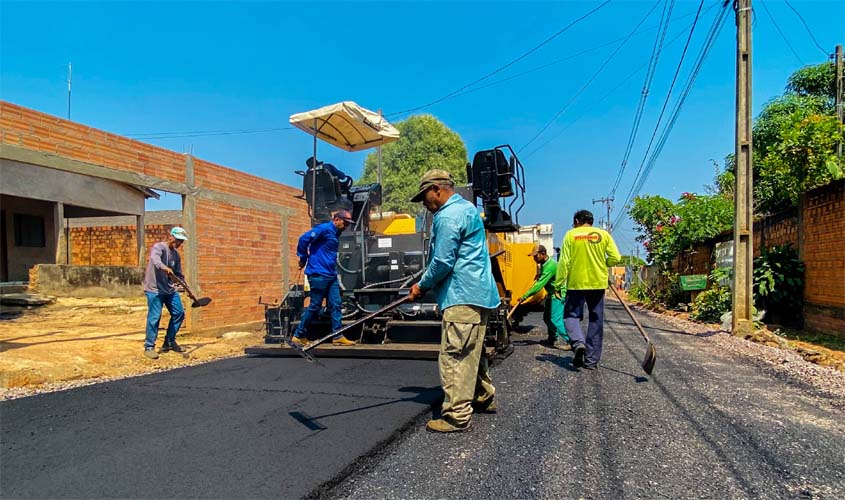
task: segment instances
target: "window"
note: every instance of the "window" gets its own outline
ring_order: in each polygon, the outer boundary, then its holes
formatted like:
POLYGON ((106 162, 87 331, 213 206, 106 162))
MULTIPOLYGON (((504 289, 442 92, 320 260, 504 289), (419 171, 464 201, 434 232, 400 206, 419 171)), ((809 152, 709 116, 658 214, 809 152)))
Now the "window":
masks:
POLYGON ((46 247, 46 238, 44 220, 41 216, 25 214, 14 214, 14 232, 15 246, 20 247, 46 247))

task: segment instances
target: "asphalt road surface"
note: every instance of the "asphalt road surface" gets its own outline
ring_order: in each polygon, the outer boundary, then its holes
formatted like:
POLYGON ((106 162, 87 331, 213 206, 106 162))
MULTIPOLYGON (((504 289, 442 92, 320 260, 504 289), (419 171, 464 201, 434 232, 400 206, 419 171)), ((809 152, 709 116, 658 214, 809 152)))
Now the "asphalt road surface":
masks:
POLYGON ((845 416, 841 404, 774 377, 745 359, 728 355, 703 338, 683 334, 658 321, 641 317, 658 349, 658 362, 652 377, 646 377, 639 367, 645 346, 618 302, 608 302, 604 355, 598 371, 573 369, 571 353, 549 350, 537 344, 543 335, 517 337, 517 351, 492 373, 498 390, 499 410, 495 415, 475 415, 471 432, 443 435, 427 433, 419 425, 373 458, 360 462, 357 473, 323 495, 345 499, 399 498, 523 499, 532 498, 564 499, 573 498, 617 499, 656 498, 845 498, 845 416))
POLYGON ((320 367, 298 358, 240 358, 0 403, 0 498, 299 498, 335 477, 348 475, 345 468, 412 423, 419 414, 430 411, 432 402, 442 398, 435 361, 329 359, 320 367))
MULTIPOLYGON (((1 403, 0 498, 363 498, 845 498, 845 418, 833 403, 805 388, 775 377, 745 359, 726 354, 706 339, 683 334, 657 320, 642 318, 657 346, 659 359, 654 374, 647 378, 638 367, 645 347, 618 303, 608 302, 604 359, 596 372, 573 369, 570 353, 541 347, 543 328, 535 328, 530 335, 517 335, 515 354, 494 368, 499 414, 475 416, 471 432, 447 435, 428 434, 423 428, 431 405, 441 397, 435 362, 426 361, 326 359, 322 368, 295 358, 242 358, 1 403)), ((524 323, 540 325, 539 316, 531 314, 524 323)))

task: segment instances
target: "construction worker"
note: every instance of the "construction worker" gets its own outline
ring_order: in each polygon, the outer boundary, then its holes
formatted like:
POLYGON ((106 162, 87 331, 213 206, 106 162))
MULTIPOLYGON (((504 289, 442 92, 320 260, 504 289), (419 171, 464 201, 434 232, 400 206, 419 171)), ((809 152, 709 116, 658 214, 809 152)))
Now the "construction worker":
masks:
POLYGON ((433 291, 442 314, 439 371, 443 390, 445 394, 440 418, 429 421, 425 427, 432 432, 458 432, 468 430, 473 412, 495 412, 494 389, 488 370, 488 361, 483 352, 487 319, 491 311, 501 303, 493 276, 483 223, 474 205, 455 193, 453 179, 447 171, 435 169, 427 171, 421 178, 418 192, 410 201, 421 202, 434 215, 430 247, 430 260, 419 282, 413 285, 409 294, 412 300, 420 298, 429 290, 433 291))
POLYGON ((147 299, 148 309, 146 325, 146 336, 144 344, 144 355, 151 359, 159 359, 159 354, 155 351, 155 347, 162 311, 162 307, 166 307, 170 314, 170 318, 161 352, 175 351, 181 354, 185 350, 176 342, 175 337, 185 317, 184 309, 180 297, 172 283, 170 277, 174 275, 184 281, 181 265, 181 260, 178 250, 188 238, 185 230, 178 226, 172 228, 166 240, 155 243, 151 248, 145 272, 143 288, 147 299))
POLYGON ((594 220, 592 212, 581 210, 574 214, 573 227, 564 236, 554 287, 559 297, 565 297, 564 308, 564 323, 571 340, 574 353, 573 366, 594 371, 597 367, 601 356, 603 339, 604 297, 609 277, 608 268, 621 261, 621 256, 611 235, 603 229, 591 227, 594 220), (586 339, 581 328, 581 320, 585 303, 589 311, 589 320, 586 339))
POLYGON ((530 289, 517 300, 520 304, 544 288, 546 292, 543 320, 547 327, 547 339, 541 343, 549 347, 555 347, 557 341, 562 342, 557 345, 561 350, 571 350, 570 340, 565 330, 563 320, 563 300, 556 296, 554 288, 554 279, 556 275, 558 265, 556 261, 548 255, 545 246, 537 244, 529 254, 540 267, 537 279, 530 289))
MULTIPOLYGON (((308 346, 307 330, 314 318, 320 313, 325 298, 331 321, 332 331, 338 331, 342 326, 342 301, 336 267, 339 244, 339 236, 347 226, 355 223, 349 211, 341 210, 333 215, 332 220, 318 225, 302 234, 297 244, 297 255, 299 259, 299 270, 304 268, 310 288, 309 305, 303 312, 301 321, 295 330, 291 341, 301 346, 308 346)), ((340 335, 333 339, 332 345, 350 346, 356 343, 340 335)))

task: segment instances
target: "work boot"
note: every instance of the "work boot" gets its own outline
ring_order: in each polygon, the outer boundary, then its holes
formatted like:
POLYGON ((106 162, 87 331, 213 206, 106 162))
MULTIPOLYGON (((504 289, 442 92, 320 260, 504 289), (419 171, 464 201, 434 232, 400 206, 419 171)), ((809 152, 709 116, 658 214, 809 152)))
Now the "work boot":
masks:
POLYGON ((557 344, 557 349, 564 351, 572 351, 572 347, 568 341, 562 341, 557 344))
POLYGON ((145 349, 144 354, 147 358, 152 359, 154 360, 159 358, 159 354, 153 349, 145 349))
POLYGON ((346 338, 346 337, 342 335, 332 340, 332 345, 339 346, 352 346, 356 345, 356 343, 346 338))
POLYGON ((585 347, 579 343, 578 345, 574 347, 574 351, 573 366, 577 368, 583 367, 585 363, 584 358, 585 360, 585 347))
POLYGON ((497 412, 497 404, 495 399, 492 398, 484 402, 472 402, 473 413, 478 413, 493 414, 497 412))
POLYGON ((166 342, 163 345, 160 352, 165 353, 171 351, 173 351, 178 353, 182 353, 186 350, 177 344, 175 340, 174 341, 166 342))
POLYGON ((307 339, 295 336, 292 336, 290 340, 294 344, 299 347, 304 348, 308 346, 309 345, 309 341, 307 339))
POLYGON ((469 422, 461 426, 456 426, 441 418, 442 419, 431 419, 426 425, 426 430, 430 432, 444 433, 461 432, 467 431, 470 427, 469 422))
POLYGON ((555 339, 548 339, 548 338, 541 341, 540 342, 541 345, 545 347, 554 348, 555 346, 555 339))

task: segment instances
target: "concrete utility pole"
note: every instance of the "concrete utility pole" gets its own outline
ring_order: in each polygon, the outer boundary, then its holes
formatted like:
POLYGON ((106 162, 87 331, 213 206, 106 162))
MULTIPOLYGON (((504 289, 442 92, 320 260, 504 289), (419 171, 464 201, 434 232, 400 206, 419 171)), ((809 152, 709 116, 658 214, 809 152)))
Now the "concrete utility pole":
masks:
POLYGON ((752 303, 753 299, 753 213, 752 136, 751 97, 752 92, 751 63, 751 0, 736 0, 736 10, 737 42, 736 99, 736 149, 735 154, 736 166, 734 240, 734 259, 732 331, 734 335, 743 335, 753 333, 752 303))
MULTIPOLYGON (((836 73, 835 88, 835 108, 838 121, 841 126, 845 121, 843 114, 843 86, 845 86, 845 82, 843 80, 843 45, 837 45, 835 49, 835 69, 836 73)), ((839 139, 837 147, 837 157, 841 164, 842 157, 843 142, 841 130, 838 139, 839 139)))
POLYGON ((604 198, 594 199, 592 201, 593 204, 600 203, 606 203, 607 214, 606 225, 605 229, 609 232, 611 231, 611 204, 614 200, 613 196, 608 198, 604 198))

